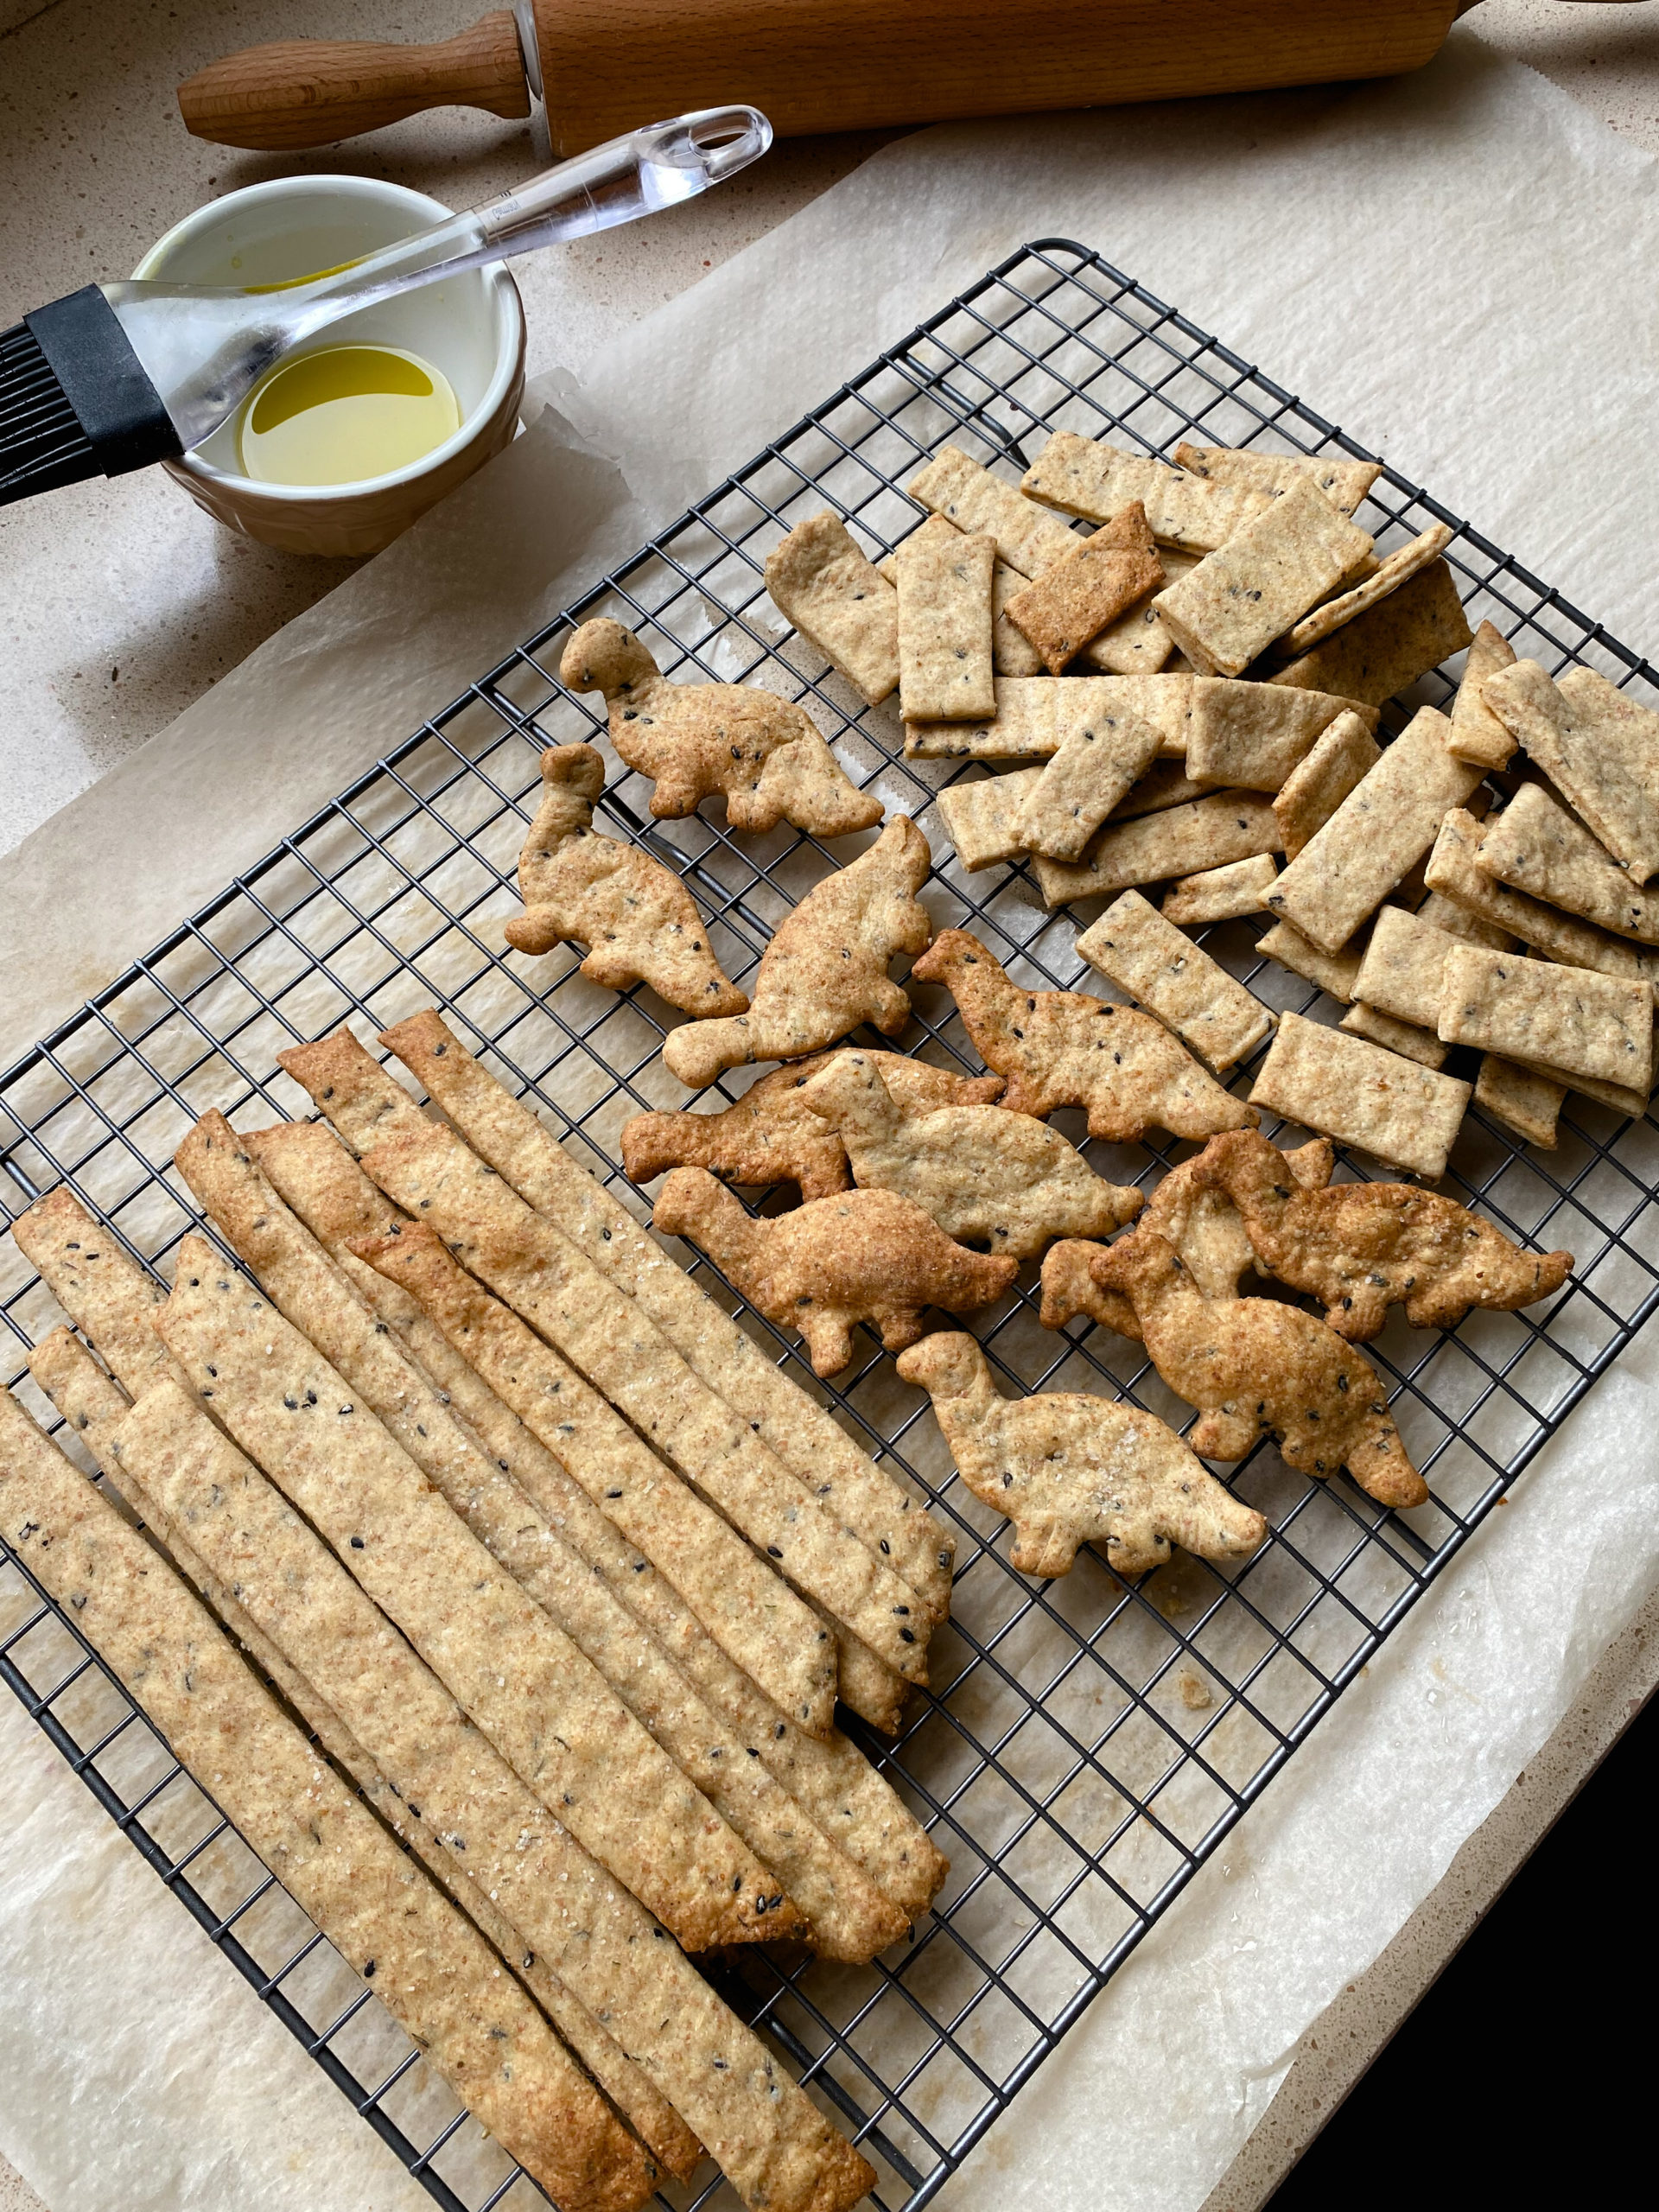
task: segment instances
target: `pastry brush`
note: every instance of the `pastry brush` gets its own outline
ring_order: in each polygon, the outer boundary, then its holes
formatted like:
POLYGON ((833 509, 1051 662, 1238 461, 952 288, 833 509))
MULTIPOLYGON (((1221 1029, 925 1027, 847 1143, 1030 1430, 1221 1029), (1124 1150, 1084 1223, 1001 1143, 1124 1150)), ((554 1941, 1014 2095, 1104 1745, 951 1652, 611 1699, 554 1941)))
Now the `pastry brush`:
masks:
POLYGON ((0 336, 0 505, 97 475, 118 475, 192 450, 229 417, 276 363, 327 326, 366 307, 466 270, 632 221, 692 198, 754 162, 771 145, 771 124, 757 110, 741 105, 700 111, 632 131, 541 174, 514 191, 330 270, 289 283, 229 289, 135 280, 90 285, 29 315, 0 336))

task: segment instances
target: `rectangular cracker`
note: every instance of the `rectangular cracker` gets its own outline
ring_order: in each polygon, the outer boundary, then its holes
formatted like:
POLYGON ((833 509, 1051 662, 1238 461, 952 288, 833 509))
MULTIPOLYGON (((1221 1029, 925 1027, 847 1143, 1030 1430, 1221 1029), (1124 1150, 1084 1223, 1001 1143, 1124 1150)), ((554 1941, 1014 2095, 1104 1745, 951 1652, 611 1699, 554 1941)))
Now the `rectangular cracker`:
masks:
POLYGON ((988 534, 958 535, 952 542, 908 540, 899 557, 898 638, 901 710, 907 721, 974 721, 995 712, 992 658, 992 574, 996 541, 988 534))
POLYGON ((1437 1032, 1446 959, 1459 939, 1423 917, 1387 903, 1377 912, 1356 980, 1354 996, 1400 1021, 1437 1032))
POLYGON ((1153 602, 1157 589, 1188 573, 1204 556, 1161 545, 1157 552, 1164 574, 1160 584, 1106 627, 1085 647, 1079 658, 1078 669, 1104 673, 1150 674, 1162 671, 1175 650, 1173 640, 1153 602))
POLYGON ((898 599, 895 588, 867 558, 840 518, 826 510, 798 524, 766 559, 765 573, 767 592, 801 636, 815 647, 870 705, 877 704, 897 687, 899 681, 898 599))
POLYGON ((1131 711, 1109 709, 1077 721, 1021 802, 1014 830, 1024 849, 1061 860, 1077 860, 1098 828, 1157 760, 1162 741, 1158 727, 1131 711))
POLYGON ((1127 711, 1156 725, 1161 735, 1160 753, 1167 756, 1184 755, 1194 679, 1189 675, 1162 673, 1148 676, 997 677, 994 684, 995 715, 978 724, 906 721, 905 752, 908 759, 976 758, 989 760, 1029 760, 1051 758, 1071 730, 1085 725, 1092 716, 1127 711))
POLYGON ((1363 710, 1344 711, 1327 726, 1302 761, 1287 774, 1273 804, 1282 830, 1287 857, 1294 859, 1382 757, 1373 735, 1375 722, 1366 723, 1363 710))
POLYGON ((1187 727, 1186 772, 1194 780, 1215 788, 1249 789, 1277 794, 1332 725, 1354 715, 1367 735, 1376 730, 1377 709, 1312 690, 1291 690, 1253 682, 1199 677, 1192 683, 1192 711, 1187 727))
POLYGON ((1485 921, 1436 890, 1432 892, 1414 909, 1418 917, 1459 941, 1484 945, 1497 950, 1513 950, 1519 941, 1512 934, 1485 921))
POLYGON ((1659 944, 1659 891, 1640 889, 1592 835, 1557 802, 1541 784, 1526 783, 1503 810, 1488 818, 1474 855, 1477 867, 1510 887, 1607 930, 1648 944, 1659 944))
POLYGON ((1024 850, 1016 826, 1022 804, 1045 773, 1041 768, 1030 768, 950 785, 937 793, 936 804, 958 859, 966 871, 972 872, 1019 858, 1024 850))
POLYGON ((1200 672, 1237 677, 1270 645, 1337 586, 1372 547, 1369 536, 1338 512, 1311 480, 1303 480, 1284 493, 1186 576, 1158 594, 1155 605, 1176 643, 1200 672))
MULTIPOLYGON (((1007 619, 1006 610, 1008 600, 1025 587, 1027 579, 999 557, 994 563, 992 579, 992 654, 994 671, 1000 676, 1035 676, 1043 673, 1043 662, 1031 644, 1007 619)), ((933 543, 946 543, 963 534, 941 515, 929 515, 892 555, 878 565, 880 572, 896 589, 900 556, 909 547, 933 543)))
POLYGON ((1344 1005, 1352 1004, 1361 960, 1358 951, 1349 949, 1330 955, 1311 943, 1290 923, 1281 921, 1263 933, 1257 942, 1256 950, 1310 982, 1344 1005))
POLYGON ((1433 1032, 1382 1013, 1358 999, 1342 1017, 1338 1026, 1342 1032, 1365 1039, 1398 1054, 1433 1070, 1442 1067, 1449 1048, 1433 1032))
POLYGON ((356 1294, 318 1243, 284 1205, 221 1115, 206 1116, 176 1156, 181 1173, 277 1307, 334 1363, 472 1531, 561 1630, 571 1681, 564 1732, 574 1745, 586 1727, 602 1730, 623 1755, 657 1770, 665 1802, 677 1796, 681 1815, 695 1808, 662 1764, 664 1754, 779 1881, 811 1923, 811 1941, 829 1956, 865 1961, 902 1933, 865 1882, 706 1707, 658 1644, 454 1414, 448 1401, 356 1294))
POLYGON ((1645 1094, 1652 1088, 1654 1009, 1652 988, 1642 980, 1611 977, 1512 954, 1460 944, 1451 949, 1444 968, 1439 1030, 1445 1041, 1471 1045, 1509 1058, 1597 1079, 1645 1094))
POLYGON ((918 1591, 929 1611, 942 1618, 949 1605, 953 1538, 894 1474, 880 1466, 669 1257, 620 1202, 579 1165, 520 1100, 515 1098, 466 1051, 435 1012, 428 1011, 385 1033, 384 1040, 411 1070, 473 1147, 536 1211, 555 1224, 608 1281, 635 1300, 702 1380, 747 1421, 793 1476, 918 1591))
POLYGON ((372 1972, 372 1987, 471 2110, 563 2202, 621 2209, 641 2203, 652 2187, 647 2163, 584 2087, 544 2020, 479 1935, 323 1760, 259 1682, 209 1613, 147 1542, 41 1433, 9 1392, 0 1394, 0 1507, 7 1535, 42 1585, 60 1601, 185 1765, 359 1976, 372 1972))
MULTIPOLYGON (((280 1195, 310 1228, 475 1431, 486 1447, 617 1597, 642 1621, 683 1674, 818 1824, 914 1920, 938 1889, 947 1866, 888 1784, 837 1730, 821 1740, 802 1732, 714 1639, 676 1586, 593 1501, 613 1485, 602 1457, 591 1463, 588 1489, 582 1486, 461 1353, 415 1295, 346 1249, 343 1240, 414 1227, 379 1193, 325 1125, 293 1123, 250 1134, 248 1142, 280 1195)), ((541 1396, 564 1459, 612 1441, 626 1455, 646 1451, 619 1417, 550 1352, 539 1349, 562 1387, 541 1396), (592 1421, 577 1420, 578 1401, 588 1407, 592 1421)), ((528 1330, 452 1264, 434 1281, 450 1280, 536 1347, 528 1330)), ((685 1573, 686 1552, 671 1546, 678 1573, 685 1573)))
POLYGON ((1565 671, 1557 684, 1535 661, 1523 660, 1487 679, 1482 697, 1639 887, 1659 870, 1659 714, 1638 702, 1591 669, 1574 667, 1565 671))
POLYGON ((482 1546, 331 1364, 201 1237, 181 1243, 176 1285, 157 1322, 191 1389, 238 1444, 310 1521, 505 1758, 591 1853, 695 1948, 766 1936, 752 1906, 771 1878, 630 1715, 619 1726, 615 1700, 572 1644, 482 1546))
POLYGON ((1007 619, 1029 640, 1050 674, 1058 676, 1088 643, 1132 607, 1166 583, 1166 577, 1140 502, 1134 502, 1007 600, 1007 619))
POLYGON ((1022 491, 1049 506, 1099 524, 1104 523, 1132 500, 1141 503, 1157 542, 1207 556, 1266 511, 1272 495, 1255 487, 1209 480, 1155 460, 1067 432, 1054 432, 1021 480, 1022 491))
POLYGON ((1334 1139, 1430 1182, 1442 1178, 1472 1086, 1420 1065, 1363 1039, 1345 1036, 1296 1014, 1285 1014, 1250 1096, 1252 1105, 1334 1139))
POLYGON ((1261 855, 1178 880, 1166 893, 1160 910, 1164 918, 1177 926, 1190 928, 1262 911, 1267 892, 1277 873, 1272 855, 1261 855))
POLYGON ((1075 900, 1170 880, 1282 849, 1282 838, 1269 803, 1257 794, 1216 793, 1148 816, 1104 824, 1077 863, 1065 863, 1037 858, 1031 863, 1046 904, 1052 908, 1075 900))
POLYGON ((1557 1147, 1559 1114, 1566 1095, 1565 1085, 1537 1072, 1489 1053, 1483 1056, 1475 1084, 1474 1103, 1525 1142, 1548 1151, 1557 1147))
POLYGON ((1482 620, 1469 650, 1463 675, 1451 712, 1452 730, 1447 743, 1453 754, 1489 772, 1506 766, 1516 750, 1516 741, 1482 696, 1485 681, 1517 660, 1512 647, 1491 621, 1482 620))
POLYGON ((1429 856, 1426 875, 1430 888, 1494 928, 1568 966, 1577 966, 1614 976, 1659 978, 1659 957, 1503 884, 1475 864, 1483 834, 1482 824, 1466 810, 1452 809, 1445 818, 1429 856))
POLYGON ((1183 442, 1176 449, 1175 461, 1181 467, 1214 480, 1234 483, 1277 495, 1309 476, 1341 513, 1352 517, 1382 472, 1381 463, 1337 460, 1324 456, 1290 455, 1183 442))
POLYGON ((1212 1069, 1222 1073, 1251 1052, 1274 1027, 1271 1015, 1253 995, 1134 890, 1128 890, 1077 939, 1077 950, 1088 963, 1157 1017, 1212 1069))
POLYGON ((1424 707, 1302 851, 1282 872, 1270 898, 1270 910, 1292 922, 1311 940, 1330 952, 1339 949, 1431 847, 1447 810, 1461 807, 1480 779, 1480 771, 1451 756, 1445 747, 1446 717, 1424 707))
POLYGON ((1423 569, 1398 590, 1270 677, 1274 684, 1322 690, 1378 706, 1415 683, 1421 677, 1473 642, 1450 567, 1441 559, 1423 569))
POLYGON ((1349 622, 1389 596, 1444 552, 1454 533, 1449 525, 1436 522, 1405 545, 1386 555, 1370 575, 1346 590, 1321 602, 1286 632, 1275 649, 1283 658, 1291 658, 1308 652, 1349 622))
POLYGON ((906 488, 912 499, 965 532, 990 534, 995 540, 998 557, 1025 577, 1033 577, 1069 552, 1077 541, 1076 534, 1056 517, 952 445, 940 449, 906 488))

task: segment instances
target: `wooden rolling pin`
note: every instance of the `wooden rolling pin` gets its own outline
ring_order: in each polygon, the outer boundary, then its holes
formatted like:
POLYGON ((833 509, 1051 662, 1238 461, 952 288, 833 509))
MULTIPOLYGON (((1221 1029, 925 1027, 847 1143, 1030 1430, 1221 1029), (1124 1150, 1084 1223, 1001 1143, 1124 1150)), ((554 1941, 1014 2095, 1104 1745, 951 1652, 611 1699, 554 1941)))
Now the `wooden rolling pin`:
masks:
POLYGON ((423 46, 294 41, 253 48, 217 60, 183 83, 178 95, 186 125, 199 137, 243 148, 284 151, 322 145, 440 106, 468 105, 505 118, 529 115, 532 91, 543 95, 554 152, 566 157, 664 115, 743 101, 762 108, 780 137, 1006 112, 1064 109, 1402 73, 1423 66, 1439 49, 1453 20, 1477 0, 521 0, 444 42, 423 46))

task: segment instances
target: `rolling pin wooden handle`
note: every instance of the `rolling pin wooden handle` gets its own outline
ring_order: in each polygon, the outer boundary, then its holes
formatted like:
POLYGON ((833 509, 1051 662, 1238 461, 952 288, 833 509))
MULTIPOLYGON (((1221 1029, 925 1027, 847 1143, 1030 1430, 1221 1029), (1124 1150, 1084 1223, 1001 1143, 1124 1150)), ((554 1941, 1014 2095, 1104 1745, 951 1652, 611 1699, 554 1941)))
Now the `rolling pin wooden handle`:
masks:
POLYGON ((530 111, 529 92, 517 28, 511 10, 499 9, 447 41, 423 45, 290 40, 246 49, 216 60, 180 86, 177 97, 186 126, 196 137, 226 145, 270 151, 289 151, 321 146, 393 123, 429 109, 454 105, 478 108, 504 118, 524 118, 530 111))

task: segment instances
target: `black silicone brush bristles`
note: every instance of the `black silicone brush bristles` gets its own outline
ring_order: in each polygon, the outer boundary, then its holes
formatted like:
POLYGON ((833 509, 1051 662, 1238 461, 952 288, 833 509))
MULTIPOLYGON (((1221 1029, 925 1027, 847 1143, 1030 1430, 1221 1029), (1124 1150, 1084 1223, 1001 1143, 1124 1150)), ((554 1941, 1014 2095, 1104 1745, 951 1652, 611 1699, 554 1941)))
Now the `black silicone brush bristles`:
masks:
POLYGON ((22 323, 0 334, 0 504, 6 504, 103 473, 93 445, 33 333, 22 323))

